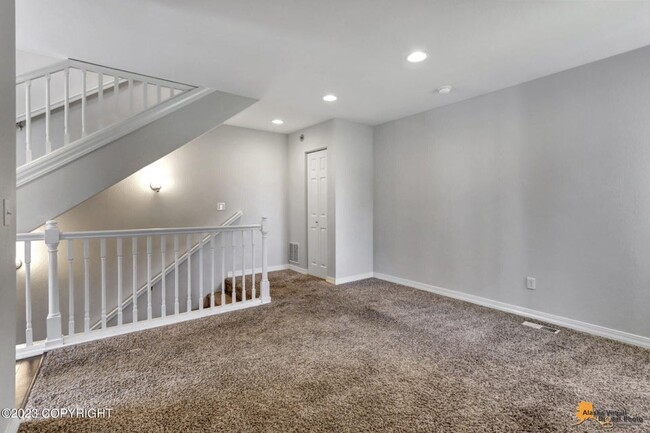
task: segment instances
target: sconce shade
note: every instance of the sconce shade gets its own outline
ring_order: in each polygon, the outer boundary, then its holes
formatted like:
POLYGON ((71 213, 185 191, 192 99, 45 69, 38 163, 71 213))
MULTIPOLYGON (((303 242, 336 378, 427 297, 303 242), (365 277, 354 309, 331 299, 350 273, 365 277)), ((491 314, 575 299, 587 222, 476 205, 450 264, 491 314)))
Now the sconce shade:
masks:
POLYGON ((156 180, 152 180, 150 183, 150 187, 153 191, 158 192, 160 191, 162 187, 162 183, 160 181, 156 180))

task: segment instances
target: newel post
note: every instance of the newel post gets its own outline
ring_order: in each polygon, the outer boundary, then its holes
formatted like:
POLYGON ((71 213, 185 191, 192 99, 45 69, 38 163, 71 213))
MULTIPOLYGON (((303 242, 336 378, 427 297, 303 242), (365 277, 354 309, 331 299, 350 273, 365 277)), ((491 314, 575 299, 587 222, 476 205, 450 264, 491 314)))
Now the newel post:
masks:
POLYGON ((261 293, 261 298, 262 302, 266 303, 271 301, 270 290, 270 284, 268 280, 268 273, 267 269, 268 265, 268 247, 267 243, 268 229, 267 217, 263 217, 261 222, 262 244, 262 270, 261 293))
POLYGON ((59 304, 58 269, 58 247, 60 239, 60 232, 58 228, 58 224, 54 221, 47 221, 44 233, 44 240, 48 249, 48 299, 47 332, 46 345, 53 345, 60 344, 62 339, 62 325, 59 304))

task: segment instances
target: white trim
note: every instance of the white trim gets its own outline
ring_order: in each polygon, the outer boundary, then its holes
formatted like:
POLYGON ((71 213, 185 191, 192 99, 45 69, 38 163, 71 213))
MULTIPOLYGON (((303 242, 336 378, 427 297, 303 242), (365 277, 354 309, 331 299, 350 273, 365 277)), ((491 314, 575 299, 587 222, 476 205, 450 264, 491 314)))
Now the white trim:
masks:
POLYGON ((572 319, 493 300, 457 291, 434 286, 381 273, 374 273, 375 278, 413 288, 460 300, 517 315, 526 317, 593 335, 645 348, 650 350, 650 338, 604 327, 572 319))
POLYGON ((159 84, 162 86, 169 87, 180 90, 188 90, 194 87, 183 83, 162 79, 155 77, 145 76, 131 72, 107 67, 104 66, 72 59, 66 59, 57 63, 45 66, 45 67, 16 76, 16 85, 21 84, 28 80, 33 80, 41 78, 48 74, 52 75, 62 71, 66 68, 73 68, 92 73, 101 73, 110 76, 117 76, 120 78, 132 79, 136 81, 141 81, 150 84, 159 84))
POLYGON ((288 269, 298 273, 305 275, 308 275, 308 270, 304 268, 298 266, 296 265, 290 264, 287 266, 287 270, 288 269))
POLYGON ((32 80, 40 78, 48 74, 53 74, 59 72, 63 70, 67 67, 70 67, 70 63, 68 59, 64 59, 56 63, 49 65, 43 67, 20 75, 16 76, 16 85, 21 84, 28 80, 32 80))
MULTIPOLYGON (((271 266, 267 267, 267 272, 271 272, 280 271, 286 270, 290 268, 290 265, 286 264, 282 265, 271 266)), ((234 272, 236 277, 241 277, 242 273, 242 270, 238 270, 234 272)), ((255 267, 255 273, 258 274, 262 272, 262 267, 255 267)), ((227 271, 227 278, 232 278, 233 274, 233 271, 227 271)), ((247 276, 251 274, 251 268, 247 268, 245 271, 247 276)))
POLYGON ((17 168, 17 188, 21 187, 101 147, 143 127, 148 124, 172 113, 214 92, 214 90, 205 88, 196 88, 163 102, 128 119, 93 133, 55 151, 17 168))
POLYGON ((166 326, 187 321, 210 316, 244 309, 270 303, 270 301, 265 302, 260 299, 255 299, 217 307, 200 309, 175 315, 127 324, 119 327, 113 327, 86 333, 82 333, 64 337, 59 344, 53 345, 47 345, 43 340, 27 348, 24 344, 16 347, 16 360, 22 359, 41 354, 50 350, 65 346, 69 346, 139 331, 166 326))
POLYGON ((10 418, 8 423, 5 429, 5 433, 17 433, 20 426, 21 420, 18 418, 10 418))
MULTIPOLYGON (((370 273, 359 274, 346 277, 338 278, 333 278, 330 280, 334 280, 333 284, 338 285, 362 280, 372 278, 374 277, 374 273, 370 272, 370 273)), ((329 276, 328 279, 330 279, 329 276)))
POLYGON ((336 279, 332 277, 327 276, 325 280, 326 282, 331 284, 336 285, 336 279))

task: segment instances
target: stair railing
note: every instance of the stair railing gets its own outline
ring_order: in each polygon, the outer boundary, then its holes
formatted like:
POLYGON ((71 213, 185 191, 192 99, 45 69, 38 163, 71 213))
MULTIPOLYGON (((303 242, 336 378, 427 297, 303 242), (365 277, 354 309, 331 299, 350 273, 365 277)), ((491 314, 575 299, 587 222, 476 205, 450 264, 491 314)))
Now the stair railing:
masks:
MULTIPOLYGON (((136 291, 135 295, 138 299, 144 295, 147 290, 153 290, 156 285, 164 278, 178 270, 178 267, 187 262, 190 267, 192 258, 202 245, 208 245, 211 241, 211 237, 218 237, 223 232, 217 232, 208 235, 201 239, 190 248, 185 250, 177 259, 175 256, 173 262, 165 267, 164 271, 157 273, 152 279, 150 283, 145 283, 136 291)), ((243 216, 243 212, 240 210, 235 213, 225 221, 222 225, 224 227, 232 226, 235 222, 243 216)), ((110 321, 119 315, 121 310, 117 304, 114 309, 107 314, 107 320, 110 321)), ((130 294, 122 303, 122 310, 133 304, 133 294, 130 294)), ((91 326, 91 330, 101 329, 102 320, 98 320, 91 326)), ((188 297, 188 305, 191 305, 191 298, 188 297)), ((254 256, 252 258, 254 264, 254 256)))
POLYGON ((16 77, 17 105, 16 124, 24 134, 24 160, 18 163, 18 168, 27 165, 56 151, 74 144, 90 135, 100 132, 117 123, 175 99, 184 94, 196 89, 196 87, 184 84, 74 60, 65 60, 59 63, 31 72, 16 77), (44 117, 44 125, 38 130, 39 136, 34 136, 33 122, 44 117), (56 119, 58 123, 55 129, 53 123, 56 119), (35 144, 38 150, 35 154, 35 144))
POLYGON ((25 284, 25 344, 17 345, 16 352, 17 359, 28 357, 59 347, 98 339, 260 305, 271 301, 268 273, 267 219, 263 217, 261 223, 253 225, 106 231, 60 232, 56 221, 48 221, 42 233, 17 234, 17 242, 24 247, 23 267, 25 284), (47 248, 47 292, 48 306, 44 329, 39 330, 44 336, 44 340, 34 341, 32 306, 34 288, 32 284, 31 271, 33 245, 42 242, 47 248), (146 311, 139 311, 137 291, 140 287, 138 275, 138 257, 146 256, 146 274, 147 288, 152 286, 154 271, 154 261, 158 260, 163 271, 167 266, 167 253, 173 253, 174 279, 170 296, 174 305, 167 305, 167 291, 166 278, 161 278, 161 304, 154 309, 151 290, 147 290, 146 311), (194 272, 191 266, 186 266, 187 280, 181 281, 179 267, 181 254, 190 251, 196 238, 200 239, 198 272, 194 272), (209 308, 203 306, 204 295, 215 291, 218 282, 225 288, 225 278, 233 278, 233 293, 229 304, 223 289, 219 304, 212 295, 209 308), (99 287, 91 287, 91 258, 91 241, 99 244, 99 287), (63 329, 63 320, 60 309, 60 281, 67 279, 67 334, 63 329), (83 317, 75 317, 75 286, 81 282, 83 289, 83 317), (124 295, 127 288, 131 288, 130 321, 124 318, 124 295), (101 327, 95 330, 91 329, 91 305, 99 310, 101 327), (109 326, 108 313, 109 303, 117 306, 116 324, 109 326), (255 268, 256 252, 256 237, 261 239, 261 269, 255 268), (199 298, 198 309, 192 310, 192 287, 198 283, 199 298), (109 247, 115 247, 115 266, 109 270, 107 252, 109 247), (234 294, 237 275, 241 279, 242 295, 240 302, 234 294), (116 276, 116 286, 109 299, 108 275, 116 276), (75 260, 83 260, 83 271, 77 274, 74 267, 75 260), (127 278, 125 261, 131 256, 131 278, 127 278), (67 262, 67 272, 59 273, 59 259, 67 262), (228 247, 232 249, 232 267, 226 260, 228 247), (246 276, 250 277, 249 298, 246 289, 246 276), (60 258, 62 242, 68 253, 60 258), (206 270, 204 254, 209 254, 209 263, 206 270), (250 257, 250 268, 246 264, 248 246, 250 257), (255 276, 261 270, 261 279, 258 285, 255 276), (236 257, 241 259, 240 267, 236 268, 236 257), (188 302, 181 302, 183 290, 188 302), (218 271, 222 281, 215 280, 218 271), (154 240, 158 248, 154 255, 154 240), (100 294, 91 298, 91 292, 100 294), (81 247, 81 257, 76 254, 81 247), (143 252, 139 246, 146 246, 143 252))

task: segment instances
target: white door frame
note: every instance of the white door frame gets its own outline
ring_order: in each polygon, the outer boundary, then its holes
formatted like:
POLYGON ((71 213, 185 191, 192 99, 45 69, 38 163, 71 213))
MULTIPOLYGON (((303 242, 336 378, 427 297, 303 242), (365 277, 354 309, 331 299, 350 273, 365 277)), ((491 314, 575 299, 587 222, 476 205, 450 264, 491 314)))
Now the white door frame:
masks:
MULTIPOLYGON (((305 154, 306 206, 305 219, 306 217, 307 239, 307 247, 306 251, 307 255, 307 270, 310 275, 325 279, 327 278, 327 270, 329 266, 328 259, 328 253, 325 254, 325 257, 321 257, 321 261, 325 261, 325 267, 316 268, 311 262, 310 257, 310 234, 311 230, 310 211, 309 202, 310 204, 309 189, 310 183, 309 160, 310 155, 319 152, 325 151, 326 158, 328 156, 327 147, 306 151, 305 154)), ((326 223, 329 218, 328 211, 329 204, 327 202, 327 190, 325 193, 325 221, 324 221, 326 233, 324 240, 325 244, 325 251, 329 251, 328 237, 329 224, 326 223)), ((326 167, 326 173, 329 181, 329 171, 326 167)), ((323 240, 321 237, 321 243, 323 240)))

